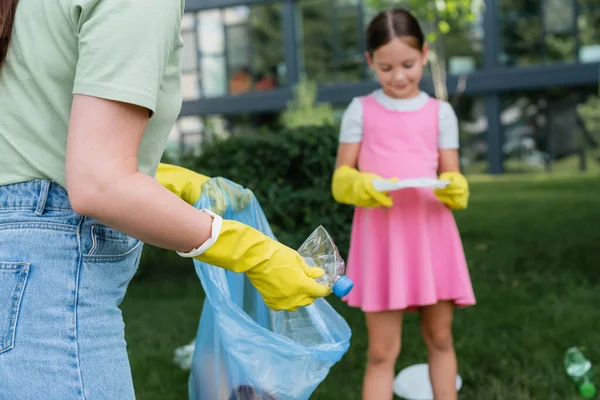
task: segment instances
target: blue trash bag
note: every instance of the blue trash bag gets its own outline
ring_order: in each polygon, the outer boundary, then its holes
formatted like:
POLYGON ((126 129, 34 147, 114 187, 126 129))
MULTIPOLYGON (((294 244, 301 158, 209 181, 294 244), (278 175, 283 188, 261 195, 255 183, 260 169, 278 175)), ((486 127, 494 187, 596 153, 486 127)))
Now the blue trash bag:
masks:
MULTIPOLYGON (((331 367, 343 357, 349 347, 351 331, 347 323, 329 304, 325 299, 318 299, 310 306, 301 308, 294 313, 284 311, 274 312, 265 305, 260 295, 243 273, 235 273, 194 260, 195 269, 204 289, 206 296, 197 333, 188 386, 190 400, 238 400, 242 399, 297 400, 308 399, 320 383, 325 379, 331 367)), ((213 178, 203 185, 201 197, 195 205, 198 209, 207 208, 227 219, 237 220, 253 227, 273 238, 273 233, 259 204, 252 192, 235 183, 223 178, 213 178)))

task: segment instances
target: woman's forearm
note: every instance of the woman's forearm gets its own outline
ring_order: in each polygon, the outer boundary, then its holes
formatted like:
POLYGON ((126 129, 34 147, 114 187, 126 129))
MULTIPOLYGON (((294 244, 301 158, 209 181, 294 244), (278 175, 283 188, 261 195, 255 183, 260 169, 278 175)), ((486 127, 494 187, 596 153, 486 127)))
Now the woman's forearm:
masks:
POLYGON ((105 182, 94 179, 88 180, 70 195, 74 210, 83 215, 89 216, 110 227, 144 242, 162 248, 184 252, 197 248, 210 237, 212 217, 194 208, 163 187, 154 179, 140 172, 127 174, 119 174, 105 182))
POLYGON ((148 120, 148 111, 141 107, 88 96, 74 95, 69 130, 65 168, 67 189, 72 207, 79 213, 93 218, 110 227, 144 242, 162 248, 186 252, 198 247, 210 237, 212 218, 188 204, 172 193, 151 177, 138 171, 138 151, 148 120))

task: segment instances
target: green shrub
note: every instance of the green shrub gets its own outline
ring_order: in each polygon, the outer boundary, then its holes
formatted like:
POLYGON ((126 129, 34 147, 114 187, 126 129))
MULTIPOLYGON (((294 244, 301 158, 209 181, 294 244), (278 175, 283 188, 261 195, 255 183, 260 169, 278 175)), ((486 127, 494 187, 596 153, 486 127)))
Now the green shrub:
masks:
POLYGON ((318 225, 323 225, 330 233, 344 254, 347 250, 352 212, 352 208, 336 204, 331 195, 331 177, 333 172, 338 141, 336 128, 329 126, 320 127, 303 127, 285 130, 281 132, 234 137, 225 141, 216 141, 205 146, 200 157, 189 159, 184 162, 185 166, 201 173, 211 176, 222 176, 251 189, 259 201, 275 234, 279 240, 296 249, 318 225))

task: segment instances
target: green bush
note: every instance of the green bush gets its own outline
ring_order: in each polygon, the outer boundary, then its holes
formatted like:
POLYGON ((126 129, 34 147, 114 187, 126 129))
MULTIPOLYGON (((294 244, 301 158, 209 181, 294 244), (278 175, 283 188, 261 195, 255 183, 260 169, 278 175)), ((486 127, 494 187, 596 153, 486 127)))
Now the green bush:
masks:
MULTIPOLYGON (((181 165, 211 177, 221 176, 251 189, 259 201, 278 240, 293 248, 298 248, 317 226, 323 225, 332 236, 344 258, 347 252, 353 208, 336 203, 331 196, 331 182, 337 147, 337 129, 331 126, 290 128, 277 133, 264 133, 233 137, 229 139, 205 144, 201 156, 182 159, 181 165)), ((176 253, 147 246, 143 254, 139 277, 174 275, 187 276, 194 271, 190 260, 180 258, 176 253)))
POLYGON ((335 203, 331 195, 331 178, 334 166, 337 147, 337 131, 335 127, 326 126, 322 127, 303 127, 272 133, 234 137, 225 141, 217 141, 204 146, 202 156, 184 161, 186 167, 210 176, 223 176, 252 190, 260 203, 275 234, 279 240, 296 249, 318 225, 323 225, 330 233, 340 248, 341 253, 345 253, 348 245, 352 208, 335 203))

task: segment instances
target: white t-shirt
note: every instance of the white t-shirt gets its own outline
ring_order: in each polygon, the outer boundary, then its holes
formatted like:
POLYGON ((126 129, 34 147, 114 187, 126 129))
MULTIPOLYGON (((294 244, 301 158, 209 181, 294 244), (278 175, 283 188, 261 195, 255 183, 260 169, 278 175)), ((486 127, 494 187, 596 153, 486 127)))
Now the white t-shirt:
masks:
MULTIPOLYGON (((446 102, 440 102, 439 113, 439 149, 459 149, 458 121, 455 113, 451 105, 446 102)), ((342 143, 359 143, 362 139, 362 104, 359 97, 353 99, 343 115, 339 140, 342 143)), ((416 111, 425 105, 430 98, 426 93, 422 92, 418 95, 409 99, 397 99, 387 96, 380 88, 372 93, 375 99, 383 106, 388 109, 396 111, 416 111)))

